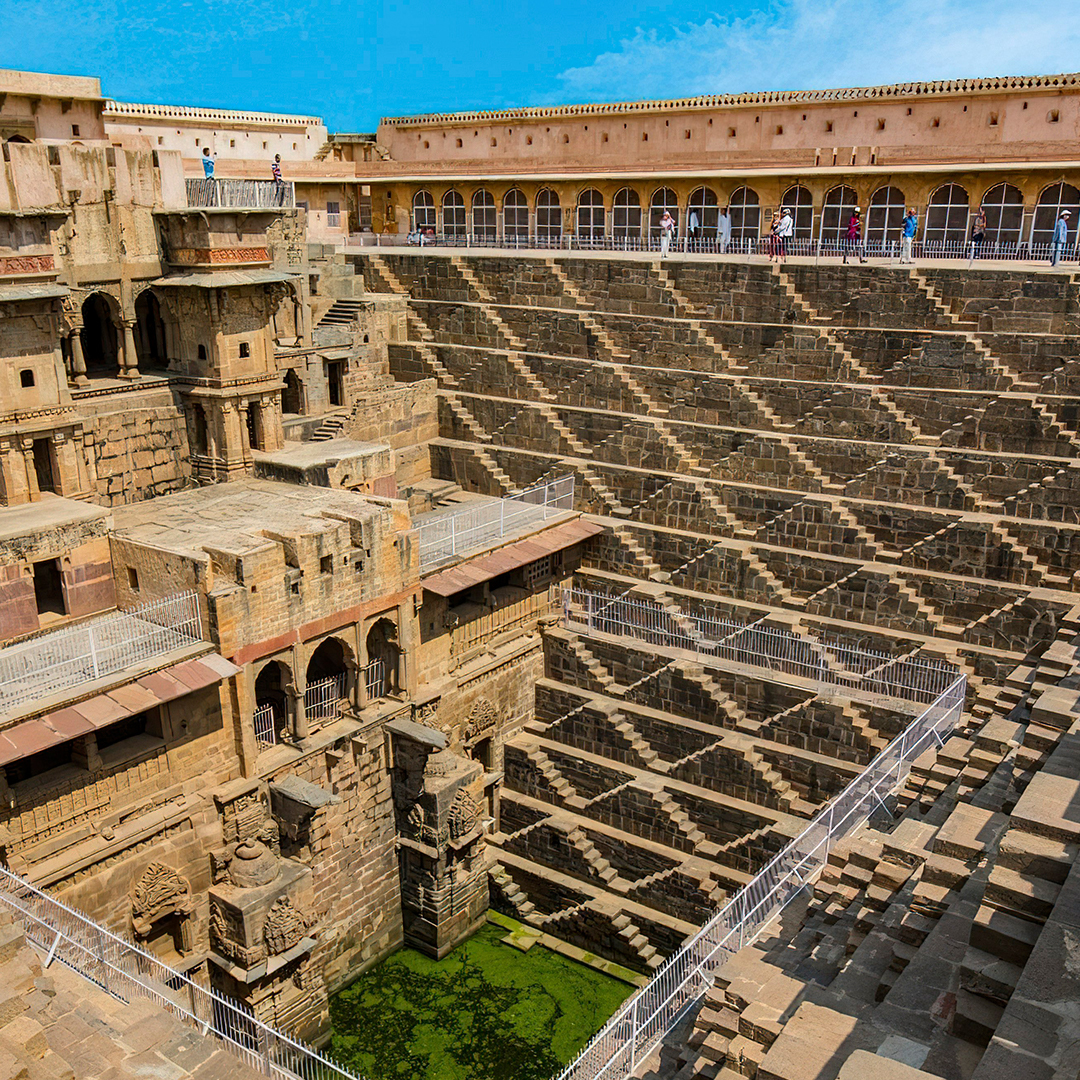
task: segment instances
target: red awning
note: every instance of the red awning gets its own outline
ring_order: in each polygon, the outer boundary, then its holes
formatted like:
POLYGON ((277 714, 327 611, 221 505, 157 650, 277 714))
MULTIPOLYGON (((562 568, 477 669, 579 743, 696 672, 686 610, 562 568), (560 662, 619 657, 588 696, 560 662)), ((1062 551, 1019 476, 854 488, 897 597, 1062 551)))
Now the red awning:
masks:
POLYGON ((132 682, 45 715, 15 724, 0 732, 0 766, 70 740, 125 718, 214 684, 239 672, 239 668, 216 653, 211 653, 142 677, 132 682))
POLYGON ((604 526, 578 518, 533 535, 528 538, 465 561, 425 578, 422 583, 425 590, 447 597, 575 544, 604 531, 604 526))

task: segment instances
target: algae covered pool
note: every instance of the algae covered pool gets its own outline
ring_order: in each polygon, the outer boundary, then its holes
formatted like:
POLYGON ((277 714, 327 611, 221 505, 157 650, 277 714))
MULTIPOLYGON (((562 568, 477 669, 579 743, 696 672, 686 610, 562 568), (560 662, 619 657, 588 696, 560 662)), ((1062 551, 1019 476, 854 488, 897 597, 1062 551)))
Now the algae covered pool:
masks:
POLYGON ((405 947, 363 975, 331 999, 332 1056, 355 1072, 375 1080, 395 1077, 422 1080, 551 1080, 635 989, 626 983, 535 943, 526 953, 504 942, 508 929, 489 923, 439 962, 405 947))

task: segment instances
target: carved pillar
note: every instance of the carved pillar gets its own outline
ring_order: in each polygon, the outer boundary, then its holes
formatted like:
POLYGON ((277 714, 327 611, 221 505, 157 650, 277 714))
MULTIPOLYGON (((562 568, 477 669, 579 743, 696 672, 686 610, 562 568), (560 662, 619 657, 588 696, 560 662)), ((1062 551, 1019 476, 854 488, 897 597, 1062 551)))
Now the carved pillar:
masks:
POLYGON ((286 692, 291 696, 293 703, 293 734, 298 739, 303 739, 307 737, 309 732, 304 698, 306 687, 298 684, 291 684, 286 687, 286 692))
POLYGON ((38 484, 33 452, 33 439, 23 439, 22 450, 26 472, 27 486, 29 494, 29 502, 40 500, 40 490, 38 484))
POLYGON ((281 415, 281 399, 279 393, 272 396, 264 398, 259 401, 259 429, 265 451, 273 451, 281 449, 284 443, 281 415))
POLYGON ((76 326, 69 334, 69 340, 72 368, 72 381, 75 386, 80 387, 86 386, 89 382, 86 371, 86 366, 81 336, 81 327, 76 326))
POLYGON ((136 379, 140 377, 140 373, 138 369, 138 356, 135 344, 134 333, 135 322, 131 320, 123 320, 123 329, 124 342, 123 349, 123 365, 119 373, 122 378, 136 379))

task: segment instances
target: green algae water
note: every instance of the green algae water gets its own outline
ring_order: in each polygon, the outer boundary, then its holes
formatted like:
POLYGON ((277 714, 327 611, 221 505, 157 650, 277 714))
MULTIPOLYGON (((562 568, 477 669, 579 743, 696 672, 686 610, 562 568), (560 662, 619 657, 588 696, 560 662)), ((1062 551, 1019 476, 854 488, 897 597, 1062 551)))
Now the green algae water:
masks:
POLYGON ((525 953, 500 941, 508 931, 489 923, 439 962, 406 947, 363 975, 331 1000, 332 1057, 372 1080, 551 1080, 633 991, 633 987, 589 967, 563 957, 538 944, 525 953))

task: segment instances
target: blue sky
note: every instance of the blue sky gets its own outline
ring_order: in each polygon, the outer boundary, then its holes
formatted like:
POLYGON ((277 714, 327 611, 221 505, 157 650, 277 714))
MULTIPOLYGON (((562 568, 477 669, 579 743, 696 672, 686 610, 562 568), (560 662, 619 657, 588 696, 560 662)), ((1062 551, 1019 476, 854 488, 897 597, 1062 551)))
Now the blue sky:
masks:
POLYGON ((79 4, 57 0, 5 0, 0 67, 97 75, 106 95, 125 100, 322 114, 332 131, 374 130, 381 115, 774 89, 792 89, 1001 74, 1043 74, 1080 69, 1080 3, 1072 0, 902 0, 738 0, 719 9, 665 0, 640 7, 609 0, 557 0, 517 5, 478 0, 465 5, 433 0, 276 0, 97 0, 79 4))

